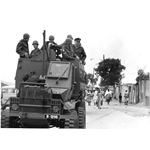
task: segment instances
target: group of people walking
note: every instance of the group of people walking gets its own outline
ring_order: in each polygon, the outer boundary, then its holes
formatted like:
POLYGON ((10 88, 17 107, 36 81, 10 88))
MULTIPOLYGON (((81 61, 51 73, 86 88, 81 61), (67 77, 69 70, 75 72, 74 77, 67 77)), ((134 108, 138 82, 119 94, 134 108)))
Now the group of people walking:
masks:
POLYGON ((34 49, 33 49, 30 54, 29 50, 28 41, 29 43, 30 35, 27 33, 26 32, 23 36, 23 40, 22 38, 17 45, 16 50, 16 51, 20 56, 20 58, 31 58, 40 55, 45 49, 49 58, 51 58, 51 56, 55 55, 56 59, 59 60, 73 60, 76 58, 80 60, 83 64, 85 64, 86 54, 83 47, 82 48, 81 42, 81 38, 77 38, 73 39, 72 35, 67 35, 67 36, 66 40, 63 43, 59 45, 54 41, 55 39, 56 38, 52 35, 49 36, 49 41, 47 41, 46 40, 45 45, 42 46, 40 50, 39 46, 38 48, 39 44, 37 40, 33 41, 32 46, 33 44, 34 49), (73 41, 74 39, 74 43, 73 45, 73 41))
MULTIPOLYGON (((109 89, 108 89, 105 91, 99 88, 96 88, 96 90, 92 91, 88 89, 87 91, 86 89, 86 98, 85 98, 89 106, 90 106, 92 102, 93 102, 95 106, 97 106, 100 110, 102 105, 103 105, 104 101, 109 105, 113 98, 113 92, 109 89)), ((124 104, 127 105, 128 105, 129 99, 129 94, 127 90, 125 90, 124 95, 123 97, 121 93, 120 92, 118 99, 119 97, 119 103, 121 104, 123 101, 122 100, 124 96, 124 104)))
POLYGON ((106 101, 108 105, 109 105, 109 104, 112 99, 113 94, 112 91, 111 91, 108 89, 104 92, 105 91, 99 88, 95 88, 97 89, 93 91, 89 90, 86 91, 86 101, 87 101, 89 106, 90 106, 92 101, 93 101, 94 105, 98 107, 100 110, 101 108, 102 104, 103 106, 104 101, 106 101))

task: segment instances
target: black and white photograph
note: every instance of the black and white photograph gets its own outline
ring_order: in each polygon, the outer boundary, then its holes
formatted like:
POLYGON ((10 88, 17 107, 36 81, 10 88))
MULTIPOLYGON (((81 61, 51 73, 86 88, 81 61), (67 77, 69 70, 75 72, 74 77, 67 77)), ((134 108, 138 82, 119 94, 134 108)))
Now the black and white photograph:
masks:
POLYGON ((150 17, 150 4, 149 0, 0 0, 0 42, 1 51, 0 58, 0 100, 1 104, 0 109, 0 149, 7 149, 68 149, 74 150, 81 149, 128 150, 132 149, 149 150, 150 120, 150 17))
POLYGON ((150 34, 150 3, 146 0, 71 0, 25 0, 6 0, 0 2, 0 16, 1 20, 0 27, 1 55, 0 55, 1 107, 1 130, 8 128, 14 129, 19 128, 32 129, 47 129, 51 130, 56 129, 85 129, 144 129, 148 130, 150 127, 150 34))

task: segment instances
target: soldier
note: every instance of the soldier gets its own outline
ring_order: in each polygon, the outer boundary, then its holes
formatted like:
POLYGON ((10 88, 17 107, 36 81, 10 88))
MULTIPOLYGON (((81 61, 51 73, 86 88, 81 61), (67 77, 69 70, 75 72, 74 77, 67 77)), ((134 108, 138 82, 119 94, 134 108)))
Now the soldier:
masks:
POLYGON ((67 35, 67 40, 68 38, 72 40, 73 40, 73 39, 72 35, 67 35))
POLYGON ((70 39, 69 43, 70 41, 72 45, 73 36, 72 38, 72 35, 67 35, 67 37, 65 41, 61 44, 59 45, 62 49, 62 46, 66 44, 66 40, 69 39, 70 39))
POLYGON ((55 38, 53 35, 50 35, 49 37, 49 41, 46 42, 46 44, 47 48, 52 45, 58 45, 54 42, 55 38))
POLYGON ((53 35, 50 35, 49 37, 49 41, 46 42, 46 49, 47 47, 49 57, 52 57, 50 56, 55 54, 54 53, 56 54, 56 58, 62 59, 61 58, 59 55, 61 54, 60 46, 56 45, 58 44, 54 42, 55 39, 53 35))
POLYGON ((34 51, 33 49, 30 55, 30 57, 38 56, 42 51, 38 48, 39 43, 37 43, 39 42, 35 40, 35 42, 34 40, 32 44, 34 48, 34 51))
POLYGON ((16 51, 20 56, 20 58, 25 58, 29 57, 29 53, 28 42, 30 37, 28 33, 26 33, 23 35, 23 39, 21 40, 20 41, 17 45, 16 50, 16 51))
POLYGON ((70 38, 67 38, 63 44, 61 45, 62 47, 62 51, 63 59, 68 60, 74 60, 75 58, 73 57, 75 57, 73 48, 72 41, 70 38))
POLYGON ((79 59, 83 62, 81 63, 85 64, 86 54, 83 47, 82 48, 80 41, 82 40, 79 38, 75 38, 74 41, 75 43, 73 47, 74 48, 74 52, 77 57, 79 57, 79 59))

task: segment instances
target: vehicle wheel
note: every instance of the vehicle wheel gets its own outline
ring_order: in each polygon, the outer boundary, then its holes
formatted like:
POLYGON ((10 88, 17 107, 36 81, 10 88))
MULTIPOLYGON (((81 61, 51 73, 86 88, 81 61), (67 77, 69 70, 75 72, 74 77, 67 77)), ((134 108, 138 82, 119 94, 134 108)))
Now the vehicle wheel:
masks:
POLYGON ((78 110, 79 126, 79 128, 85 128, 86 124, 86 122, 85 109, 83 107, 79 107, 78 110))
POLYGON ((10 126, 9 121, 9 117, 4 114, 2 114, 1 117, 1 128, 9 128, 10 126))

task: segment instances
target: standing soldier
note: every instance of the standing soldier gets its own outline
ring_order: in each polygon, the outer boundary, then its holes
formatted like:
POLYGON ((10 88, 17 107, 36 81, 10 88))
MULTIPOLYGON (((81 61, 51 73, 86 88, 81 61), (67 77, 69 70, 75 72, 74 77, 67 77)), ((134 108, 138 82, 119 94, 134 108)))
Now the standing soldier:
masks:
POLYGON ((61 59, 61 57, 59 56, 61 53, 60 48, 57 44, 57 43, 54 42, 55 38, 53 35, 50 35, 49 37, 49 41, 46 42, 46 46, 48 51, 48 54, 49 58, 54 59, 59 58, 57 59, 61 59))
POLYGON ((54 45, 58 45, 54 42, 55 38, 53 35, 50 35, 49 37, 49 41, 46 42, 46 44, 47 48, 51 46, 51 44, 54 45))
POLYGON ((21 40, 20 41, 17 45, 16 50, 16 51, 20 56, 20 58, 25 58, 29 57, 29 49, 28 42, 30 37, 28 33, 26 33, 23 35, 23 39, 21 40))
POLYGON ((33 49, 30 55, 30 57, 38 56, 41 52, 41 51, 38 47, 39 44, 38 41, 34 40, 36 41, 33 41, 32 46, 33 44, 34 50, 33 49))
POLYGON ((86 54, 83 47, 82 48, 80 41, 82 40, 79 38, 75 38, 74 41, 75 42, 74 47, 74 51, 76 56, 80 58, 79 59, 83 62, 81 63, 85 64, 86 54))
POLYGON ((72 41, 70 38, 67 38, 63 44, 61 45, 62 47, 62 55, 64 60, 74 60, 75 59, 74 56, 75 56, 74 53, 72 41))

